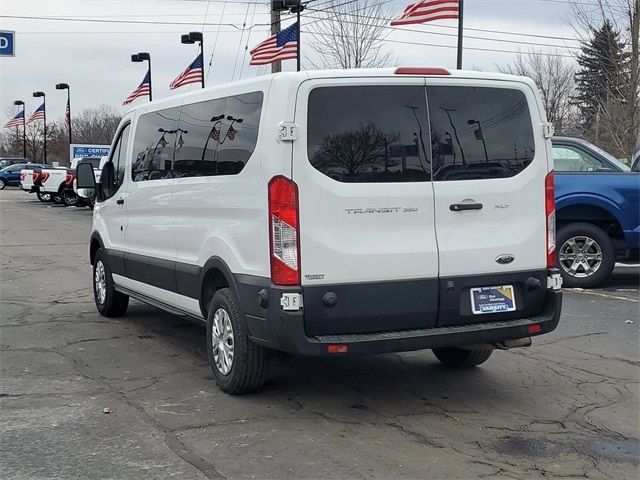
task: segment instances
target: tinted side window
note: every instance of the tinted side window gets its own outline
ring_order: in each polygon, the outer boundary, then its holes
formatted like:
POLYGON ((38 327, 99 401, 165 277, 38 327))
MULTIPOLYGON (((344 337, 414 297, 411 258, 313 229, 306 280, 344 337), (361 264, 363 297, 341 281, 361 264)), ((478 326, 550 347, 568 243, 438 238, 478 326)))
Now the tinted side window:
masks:
POLYGON ((428 146, 428 126, 424 88, 417 86, 354 86, 350 87, 324 87, 311 90, 308 103, 308 156, 312 165, 322 173, 340 182, 365 182, 369 183, 430 181, 431 168, 424 151, 428 146))
POLYGON ((431 133, 431 144, 434 180, 463 180, 514 177, 530 164, 534 156, 534 139, 530 114, 526 98, 519 90, 481 87, 449 87, 433 86, 427 88, 431 133))
POLYGON ((175 147, 178 140, 178 117, 179 113, 177 107, 141 115, 137 123, 133 149, 132 176, 133 181, 144 181, 171 178, 171 167, 174 157, 175 147))
POLYGON ((256 147, 263 100, 263 92, 253 92, 184 106, 178 109, 179 125, 175 149, 174 176, 181 177, 223 175, 236 175, 243 169, 256 147))
POLYGON ((604 167, 601 161, 586 152, 573 147, 561 146, 553 146, 554 168, 557 171, 572 172, 582 172, 595 171, 604 167))

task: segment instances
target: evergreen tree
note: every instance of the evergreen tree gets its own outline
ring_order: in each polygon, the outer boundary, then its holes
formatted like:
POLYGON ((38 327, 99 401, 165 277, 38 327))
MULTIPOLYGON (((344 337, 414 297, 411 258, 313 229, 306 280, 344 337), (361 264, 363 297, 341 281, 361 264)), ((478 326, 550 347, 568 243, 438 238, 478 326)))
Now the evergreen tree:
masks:
POLYGON ((584 43, 581 48, 582 52, 578 56, 578 62, 579 68, 575 76, 576 84, 576 94, 573 100, 579 110, 580 116, 580 123, 585 130, 591 130, 597 120, 598 111, 600 107, 623 99, 628 83, 628 68, 629 64, 624 43, 620 38, 620 33, 614 30, 612 23, 607 19, 599 30, 592 30, 590 43, 584 43))

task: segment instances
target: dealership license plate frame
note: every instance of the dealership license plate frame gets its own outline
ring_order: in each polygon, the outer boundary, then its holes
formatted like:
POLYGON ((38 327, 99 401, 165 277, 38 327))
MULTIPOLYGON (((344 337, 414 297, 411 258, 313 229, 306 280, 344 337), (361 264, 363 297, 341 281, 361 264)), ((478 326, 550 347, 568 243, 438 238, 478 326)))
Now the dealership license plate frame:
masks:
POLYGON ((516 305, 515 290, 513 285, 498 285, 496 286, 490 286, 471 288, 470 293, 471 307, 473 315, 481 315, 486 314, 512 312, 516 310, 516 305))

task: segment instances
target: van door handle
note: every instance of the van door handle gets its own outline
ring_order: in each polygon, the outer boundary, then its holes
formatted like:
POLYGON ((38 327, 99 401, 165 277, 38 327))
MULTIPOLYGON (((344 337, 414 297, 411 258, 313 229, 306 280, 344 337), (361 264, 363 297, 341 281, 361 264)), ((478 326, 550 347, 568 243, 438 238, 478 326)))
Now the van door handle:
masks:
POLYGON ((450 208, 450 210, 455 212, 467 210, 480 210, 483 208, 483 204, 479 203, 459 203, 457 204, 451 204, 449 208, 450 208))
POLYGON ((117 199, 116 203, 119 205, 123 205, 125 202, 123 198, 118 198, 120 199, 117 199))

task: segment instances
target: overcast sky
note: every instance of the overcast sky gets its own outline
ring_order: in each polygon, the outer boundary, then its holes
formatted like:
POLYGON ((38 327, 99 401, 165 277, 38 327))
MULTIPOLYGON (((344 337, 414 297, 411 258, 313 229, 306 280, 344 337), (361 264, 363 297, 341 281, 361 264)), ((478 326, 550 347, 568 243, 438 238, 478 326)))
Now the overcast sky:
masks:
MULTIPOLYGON (((244 52, 245 44, 250 48, 268 36, 269 2, 264 0, 252 4, 246 1, 200 0, 0 0, 0 29, 16 31, 16 57, 0 57, 0 122, 6 122, 6 112, 16 98, 27 102, 27 116, 40 104, 31 94, 38 89, 46 92, 48 119, 62 119, 66 95, 54 88, 56 83, 65 82, 71 84, 72 110, 78 110, 108 103, 124 113, 123 100, 143 79, 146 64, 130 63, 130 54, 141 51, 150 52, 152 56, 154 99, 199 87, 189 86, 169 92, 168 83, 197 56, 197 46, 180 44, 180 34, 205 28, 205 60, 208 85, 265 74, 269 67, 250 67, 244 52), (104 21, 153 22, 159 23, 107 23, 87 22, 90 18, 104 21), (241 27, 246 18, 247 25, 257 25, 243 33, 232 25, 241 27), (56 17, 56 19, 29 19, 8 17, 56 17), (207 65, 213 52, 213 61, 210 71, 207 65), (64 17, 82 21, 62 21, 64 17), (173 25, 159 22, 185 23, 173 25)), ((516 51, 536 48, 544 51, 571 55, 579 43, 555 38, 501 34, 470 30, 479 29, 523 33, 555 37, 574 38, 575 33, 567 22, 570 17, 570 6, 565 0, 465 0, 465 35, 469 37, 486 37, 503 40, 498 42, 475 38, 465 38, 464 68, 477 68, 487 71, 513 60, 515 54, 492 51, 474 50, 470 48, 516 51), (546 46, 520 44, 515 42, 541 43, 546 46)), ((410 28, 421 32, 393 29, 387 44, 402 65, 455 67, 456 21, 448 20, 410 28), (401 42, 415 42, 430 45, 416 45, 401 42)), ((399 14, 410 0, 387 0, 385 6, 399 14)), ((307 11, 308 18, 303 18, 303 67, 305 55, 314 55, 304 42, 304 24, 319 14, 307 11)), ((285 70, 295 69, 295 60, 284 62, 285 70)), ((287 26, 291 20, 283 20, 283 26, 287 26)), ((327 0, 316 0, 319 5, 327 0)))

